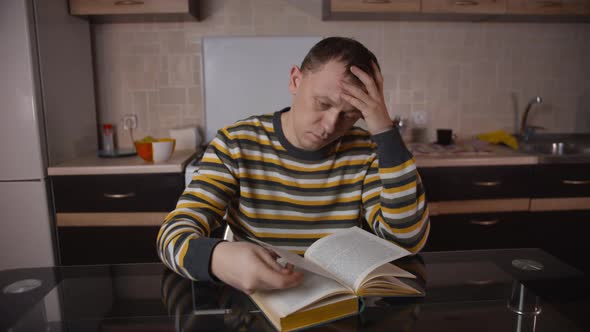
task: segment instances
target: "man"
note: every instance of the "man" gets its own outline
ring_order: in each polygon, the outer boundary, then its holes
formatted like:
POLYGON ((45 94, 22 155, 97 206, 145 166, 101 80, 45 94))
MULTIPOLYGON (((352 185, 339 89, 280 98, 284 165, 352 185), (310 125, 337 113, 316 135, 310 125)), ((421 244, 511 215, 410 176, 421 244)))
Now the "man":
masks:
POLYGON ((246 241, 226 242, 210 238, 211 233, 227 221, 238 239, 252 237, 300 253, 316 240, 337 230, 357 226, 364 226, 377 235, 417 253, 424 246, 430 228, 424 191, 411 154, 405 146, 387 111, 383 94, 383 78, 374 55, 360 43, 349 38, 331 37, 318 42, 307 54, 300 67, 294 66, 290 73, 289 89, 293 97, 291 107, 269 115, 255 116, 221 129, 206 151, 191 183, 180 198, 176 209, 168 215, 158 234, 158 249, 161 259, 169 268, 186 277, 197 280, 220 280, 247 293, 268 289, 278 289, 296 286, 302 281, 303 274, 278 263, 276 255, 257 245, 246 241), (361 117, 365 120, 368 131, 353 126, 361 117))

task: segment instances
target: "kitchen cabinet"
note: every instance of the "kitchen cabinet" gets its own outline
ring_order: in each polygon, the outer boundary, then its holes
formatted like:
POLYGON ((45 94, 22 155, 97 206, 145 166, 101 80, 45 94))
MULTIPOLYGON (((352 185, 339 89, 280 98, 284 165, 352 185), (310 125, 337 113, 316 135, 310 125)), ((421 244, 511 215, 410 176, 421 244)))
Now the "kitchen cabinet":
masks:
POLYGON ((530 190, 534 172, 534 165, 518 165, 514 166, 435 167, 420 168, 419 172, 421 176, 430 208, 431 232, 424 251, 438 251, 527 247, 533 244, 527 234, 531 226, 529 215, 530 190))
POLYGON ((590 244, 587 240, 586 226, 590 221, 590 164, 545 164, 525 166, 471 167, 436 167, 419 169, 423 181, 431 212, 431 234, 423 251, 435 251, 531 247, 540 248, 558 257, 579 269, 589 272, 589 267, 584 256, 590 249, 590 244), (522 200, 522 204, 514 205, 522 200))
POLYGON ((530 189, 533 173, 533 166, 478 166, 476 167, 443 167, 423 168, 419 169, 429 201, 442 201, 488 199, 501 198, 526 198, 530 197, 530 189))
POLYGON ((158 261, 156 249, 156 237, 160 226, 168 212, 173 210, 185 186, 183 173, 156 173, 152 174, 123 174, 52 176, 51 181, 55 204, 60 265, 151 262, 158 261))
POLYGON ((400 0, 396 1, 380 0, 324 0, 322 15, 324 20, 338 19, 343 20, 368 19, 398 19, 402 18, 404 14, 419 14, 421 6, 420 0, 400 0))
POLYGON ((184 187, 184 176, 179 173, 164 173, 162 174, 122 174, 98 175, 56 176, 52 178, 53 190, 56 198, 55 205, 57 213, 74 212, 139 212, 170 211, 174 209, 176 202, 184 187))
POLYGON ((423 251, 441 251, 510 248, 534 247, 534 242, 530 232, 535 229, 528 212, 491 212, 493 213, 463 214, 452 214, 431 216, 431 228, 429 238, 423 251))
POLYGON ((526 15, 590 15, 590 0, 508 0, 507 7, 507 14, 526 15))
POLYGON ((535 166, 534 179, 534 188, 532 196, 536 198, 559 197, 590 197, 590 164, 544 164, 535 166))
POLYGON ((470 0, 422 0, 422 13, 443 13, 466 14, 502 14, 506 13, 506 0, 476 0, 478 1, 470 0))
POLYGON ((160 15, 167 15, 190 16, 194 18, 198 18, 198 0, 69 0, 70 6, 70 12, 72 15, 107 16, 114 17, 118 15, 143 15, 147 14, 160 15))
POLYGON ((590 210, 567 211, 552 211, 534 212, 530 213, 531 227, 532 225, 530 236, 532 237, 531 241, 534 246, 542 249, 563 260, 569 264, 587 273, 590 273, 590 265, 588 262, 587 254, 590 250, 590 243, 588 240, 587 226, 590 221, 590 210))
POLYGON ((396 1, 378 0, 332 0, 328 2, 330 10, 335 13, 367 12, 372 13, 389 12, 393 13, 408 12, 420 12, 420 0, 400 0, 396 1))
POLYGON ((531 211, 557 211, 590 210, 590 171, 590 164, 544 164, 538 165, 535 169, 531 203, 531 211))
MULTIPOLYGON (((393 20, 438 21, 511 21, 556 22, 590 22, 590 0, 400 0, 396 1, 388 0, 323 0, 322 11, 323 20, 393 20)), ((307 0, 296 0, 301 3, 307 0)))

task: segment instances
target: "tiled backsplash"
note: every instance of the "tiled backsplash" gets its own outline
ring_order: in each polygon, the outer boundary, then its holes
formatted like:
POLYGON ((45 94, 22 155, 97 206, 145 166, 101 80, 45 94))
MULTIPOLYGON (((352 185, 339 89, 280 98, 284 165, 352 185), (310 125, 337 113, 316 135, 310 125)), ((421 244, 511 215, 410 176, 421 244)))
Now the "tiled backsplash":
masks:
MULTIPOLYGON (((94 24, 99 121, 119 124, 123 114, 138 113, 139 125, 136 135, 168 136, 168 129, 201 125, 203 117, 201 75, 201 37, 206 36, 298 35, 345 36, 356 38, 376 53, 380 61, 385 79, 385 92, 391 115, 409 116, 414 111, 427 112, 429 139, 434 137, 435 128, 452 128, 462 137, 499 129, 514 131, 527 102, 535 95, 543 96, 544 103, 534 107, 529 116, 530 123, 545 127, 548 132, 590 132, 590 24, 415 22, 378 21, 372 22, 326 22, 281 0, 203 0, 205 14, 201 21, 160 23, 94 24)), ((120 131, 120 146, 131 146, 130 140, 120 131)))

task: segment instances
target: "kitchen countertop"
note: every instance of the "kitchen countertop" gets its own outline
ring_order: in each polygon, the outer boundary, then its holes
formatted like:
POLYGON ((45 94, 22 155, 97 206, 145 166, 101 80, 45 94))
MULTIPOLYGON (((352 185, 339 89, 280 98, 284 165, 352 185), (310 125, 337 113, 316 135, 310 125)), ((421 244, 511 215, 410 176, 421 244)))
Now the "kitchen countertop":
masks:
MULTIPOLYGON (((583 274, 550 255, 538 249, 505 249, 501 250, 487 250, 425 253, 397 261, 407 270, 417 275, 420 284, 425 284, 426 296, 422 298, 365 298, 363 311, 358 315, 314 328, 308 331, 388 331, 392 330, 415 331, 589 331, 587 315, 590 304, 587 279, 583 274), (517 264, 516 259, 534 261, 523 265, 517 264)), ((244 294, 224 285, 190 281, 172 272, 159 263, 140 264, 67 266, 10 270, 0 271, 0 290, 10 290, 14 282, 25 279, 39 280, 40 287, 20 293, 0 292, 0 330, 25 331, 227 331, 275 331, 259 311, 244 294)))
POLYGON ((533 165, 539 162, 539 156, 513 150, 504 146, 494 145, 479 141, 469 141, 447 146, 441 146, 436 144, 416 143, 409 143, 408 148, 413 152, 418 167, 449 167, 472 166, 497 166, 520 165, 533 165))
POLYGON ((146 162, 137 155, 133 156, 114 158, 102 158, 95 155, 91 155, 59 164, 48 168, 48 176, 78 175, 92 175, 115 174, 134 174, 157 173, 183 173, 186 165, 193 157, 197 152, 194 150, 179 150, 174 152, 172 156, 169 160, 160 163, 146 162))
MULTIPOLYGON (((549 156, 514 150, 502 145, 496 145, 476 140, 470 140, 447 146, 442 146, 431 143, 408 143, 408 147, 415 157, 417 166, 422 168, 435 167, 499 166, 522 165, 535 165, 541 163, 553 163, 590 162, 590 154, 566 156, 549 156)), ((93 155, 73 160, 48 168, 48 175, 52 176, 71 175, 129 174, 148 173, 178 173, 183 172, 186 165, 197 153, 193 150, 181 150, 175 152, 170 160, 162 163, 155 163, 145 162, 138 156, 115 158, 103 158, 93 155)), ((588 135, 581 135, 585 140, 588 135)), ((552 135, 549 139, 556 139, 552 135)))

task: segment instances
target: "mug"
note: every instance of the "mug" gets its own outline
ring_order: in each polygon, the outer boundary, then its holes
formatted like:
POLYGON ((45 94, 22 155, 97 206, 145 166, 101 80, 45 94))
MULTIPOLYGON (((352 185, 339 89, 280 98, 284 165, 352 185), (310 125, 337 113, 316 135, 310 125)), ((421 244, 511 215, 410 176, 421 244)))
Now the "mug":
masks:
POLYGON ((440 145, 448 145, 452 144, 456 135, 453 134, 452 129, 437 129, 437 139, 436 143, 440 145))

